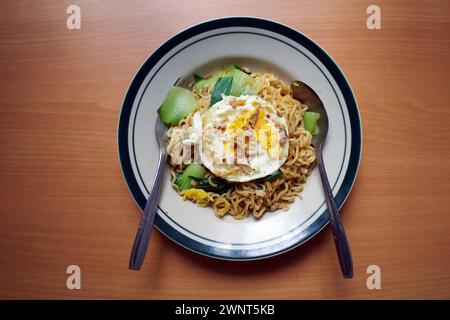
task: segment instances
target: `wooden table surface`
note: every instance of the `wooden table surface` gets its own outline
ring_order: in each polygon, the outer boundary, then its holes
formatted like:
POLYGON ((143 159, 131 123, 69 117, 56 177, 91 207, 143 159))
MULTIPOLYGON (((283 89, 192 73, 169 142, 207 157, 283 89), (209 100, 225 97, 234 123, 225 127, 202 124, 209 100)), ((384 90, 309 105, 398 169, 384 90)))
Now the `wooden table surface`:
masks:
POLYGON ((450 298, 450 105, 450 1, 375 1, 381 9, 382 30, 368 30, 366 24, 368 2, 356 0, 340 1, 187 1, 165 0, 143 1, 76 1, 81 8, 81 30, 67 30, 66 23, 68 1, 11 1, 3 3, 0 21, 0 204, 0 298, 109 298, 166 299, 205 298, 228 299, 242 298, 337 299, 450 298), (116 128, 123 97, 134 74, 152 50, 169 37, 188 26, 211 18, 231 15, 254 15, 273 19, 292 26, 308 35, 330 53, 344 71, 356 95, 363 122, 363 157, 356 184, 343 210, 343 218, 353 250, 355 277, 349 281, 341 278, 329 228, 306 244, 274 259, 240 263, 220 261, 197 255, 178 246, 158 232, 154 233, 143 271, 128 271, 128 258, 140 213, 123 180, 118 159, 116 128), (67 290, 66 285, 66 267, 73 264, 81 267, 81 290, 67 290), (381 290, 368 290, 366 267, 377 264, 381 269, 381 290))

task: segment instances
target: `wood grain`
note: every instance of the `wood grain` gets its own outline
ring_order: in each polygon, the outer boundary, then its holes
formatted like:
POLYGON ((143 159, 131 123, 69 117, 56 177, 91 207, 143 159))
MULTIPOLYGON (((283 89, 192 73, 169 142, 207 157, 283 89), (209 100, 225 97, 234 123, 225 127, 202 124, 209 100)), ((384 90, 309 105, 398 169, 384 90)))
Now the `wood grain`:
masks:
POLYGON ((0 21, 0 209, 0 298, 44 299, 53 298, 135 298, 139 299, 170 298, 244 298, 335 299, 450 298, 450 130, 449 92, 450 54, 450 1, 376 1, 382 12, 382 30, 367 30, 366 23, 368 2, 353 0, 339 1, 188 1, 162 0, 144 1, 76 1, 82 12, 82 29, 70 31, 65 27, 67 1, 41 1, 11 1, 3 3, 0 21), (203 20, 227 15, 252 15, 274 19, 292 26, 310 36, 332 55, 344 71, 355 92, 363 121, 363 158, 356 185, 343 210, 343 218, 351 242, 355 265, 355 279, 341 279, 330 233, 327 229, 305 245, 275 259, 241 263, 218 261, 191 253, 155 232, 143 271, 129 272, 127 264, 139 213, 123 181, 118 161, 116 128, 122 99, 135 72, 151 51, 166 39, 180 30, 203 20), (78 264, 82 271, 82 290, 66 290, 66 266, 78 264), (382 290, 368 290, 366 268, 372 264, 380 265, 382 272, 382 290))

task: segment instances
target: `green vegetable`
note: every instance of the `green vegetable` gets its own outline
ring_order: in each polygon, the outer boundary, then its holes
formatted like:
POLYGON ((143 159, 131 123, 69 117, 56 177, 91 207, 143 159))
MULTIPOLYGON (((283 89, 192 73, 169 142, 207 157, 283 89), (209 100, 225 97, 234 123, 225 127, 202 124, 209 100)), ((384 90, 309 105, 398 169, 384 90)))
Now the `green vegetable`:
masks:
POLYGON ((305 112, 304 117, 304 128, 308 131, 312 133, 310 134, 316 135, 318 132, 317 122, 320 118, 320 114, 319 113, 311 112, 305 112))
POLYGON ((255 78, 243 71, 241 67, 236 65, 230 65, 222 71, 215 72, 209 79, 205 79, 198 75, 194 74, 195 84, 194 89, 199 92, 202 88, 213 89, 211 102, 211 106, 221 100, 222 93, 233 96, 250 95, 256 95, 261 90, 263 83, 261 80, 255 78), (231 76, 232 80, 221 80, 223 82, 219 84, 219 80, 225 78, 230 78, 231 76), (228 92, 228 85, 232 86, 228 92), (231 81, 231 84, 227 83, 231 81))
POLYGON ((184 88, 175 86, 170 89, 165 99, 161 105, 157 110, 161 120, 167 125, 175 126, 184 118, 194 110, 196 103, 195 97, 192 92, 184 88))
POLYGON ((278 170, 271 174, 263 178, 261 178, 265 181, 269 181, 274 179, 282 175, 282 172, 279 168, 278 170))
POLYGON ((213 90, 211 97, 210 106, 212 106, 217 102, 222 100, 222 94, 227 95, 229 95, 231 90, 233 79, 233 77, 220 77, 217 82, 213 90))
POLYGON ((222 100, 222 94, 234 96, 238 97, 242 95, 254 95, 258 93, 262 86, 262 81, 258 80, 239 70, 235 69, 234 71, 229 73, 229 76, 224 77, 220 77, 217 81, 214 87, 211 98, 210 106, 214 105, 218 101, 222 100))
POLYGON ((236 70, 235 66, 229 65, 231 66, 226 67, 224 70, 216 72, 209 77, 208 79, 204 79, 200 80, 196 83, 194 87, 196 91, 200 91, 203 88, 209 89, 214 87, 216 83, 220 77, 225 77, 231 75, 236 70))
POLYGON ((220 76, 218 75, 216 76, 211 76, 210 78, 206 79, 199 80, 197 83, 196 81, 194 87, 197 92, 200 92, 202 88, 206 88, 208 91, 208 89, 213 87, 217 81, 220 76))
POLYGON ((233 82, 231 90, 229 94, 233 96, 250 95, 256 95, 260 90, 263 84, 261 80, 254 78, 248 74, 239 66, 235 65, 231 65, 226 68, 222 71, 217 72, 212 75, 209 79, 199 79, 198 82, 196 80, 195 88, 198 92, 203 88, 208 88, 206 89, 214 88, 220 78, 225 77, 233 77, 233 82))
POLYGON ((214 178, 213 177, 212 182, 218 186, 216 187, 212 186, 209 182, 209 178, 199 178, 193 177, 191 176, 190 178, 195 181, 197 182, 197 184, 194 188, 202 189, 207 192, 214 192, 220 194, 222 194, 229 190, 231 186, 231 184, 225 180, 223 179, 218 178, 214 178))
POLYGON ((260 178, 254 181, 258 184, 257 185, 259 190, 263 189, 263 183, 266 181, 270 181, 282 175, 283 174, 281 170, 279 168, 278 170, 271 174, 267 176, 260 178))
POLYGON ((247 80, 245 85, 241 93, 241 95, 257 95, 261 89, 263 85, 263 81, 262 80, 253 78, 254 77, 249 76, 249 77, 251 80, 252 81, 247 80))
POLYGON ((175 173, 175 182, 178 186, 178 182, 180 178, 181 180, 181 176, 183 172, 177 171, 175 173))
POLYGON ((242 92, 245 85, 246 79, 248 75, 241 71, 237 70, 231 75, 232 77, 232 82, 231 89, 229 95, 234 96, 240 96, 242 92))
POLYGON ((192 179, 197 178, 202 178, 205 176, 206 172, 205 168, 201 165, 195 164, 190 164, 183 172, 182 174, 178 173, 175 180, 175 184, 179 186, 181 191, 182 191, 193 188, 192 184, 191 183, 192 179))
POLYGON ((231 96, 252 95, 256 95, 260 90, 263 83, 260 80, 256 79, 242 71, 236 69, 233 73, 233 82, 232 87, 230 93, 231 96))
POLYGON ((233 65, 236 69, 241 71, 247 74, 250 74, 250 72, 244 70, 241 66, 237 65, 233 65))
POLYGON ((199 75, 195 74, 192 76, 194 76, 194 80, 195 84, 196 84, 201 81, 206 80, 206 79, 199 75))

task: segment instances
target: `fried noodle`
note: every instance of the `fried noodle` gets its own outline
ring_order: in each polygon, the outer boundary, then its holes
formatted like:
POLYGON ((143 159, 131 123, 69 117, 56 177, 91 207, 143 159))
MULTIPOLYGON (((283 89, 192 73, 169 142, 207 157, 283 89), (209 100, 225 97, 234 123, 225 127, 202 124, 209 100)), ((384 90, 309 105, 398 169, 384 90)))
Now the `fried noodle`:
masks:
MULTIPOLYGON (((212 207, 216 216, 222 217, 228 214, 237 219, 243 219, 250 214, 259 219, 266 212, 273 212, 280 209, 287 210, 296 197, 301 197, 300 194, 315 163, 315 151, 311 143, 312 139, 311 133, 305 130, 303 124, 303 115, 309 108, 292 97, 290 87, 272 74, 267 74, 252 73, 253 77, 263 80, 263 86, 257 95, 274 106, 286 120, 289 133, 289 150, 287 159, 280 169, 282 174, 272 180, 266 181, 262 180, 245 182, 237 182, 232 184, 229 190, 222 194, 208 192, 207 206, 212 207)), ((197 102, 196 110, 179 123, 178 128, 186 128, 192 126, 192 114, 197 111, 206 112, 209 107, 211 96, 211 90, 203 89, 200 93, 193 89, 197 102)), ((168 132, 169 142, 167 149, 169 156, 176 157, 173 152, 181 140, 174 138, 174 128, 170 128, 168 132)), ((176 172, 184 169, 187 165, 183 164, 175 165, 171 158, 170 164, 172 169, 171 176, 172 185, 182 197, 183 193, 175 183, 176 172)), ((209 179, 210 185, 217 187, 214 183, 214 175, 208 171, 205 177, 209 179)))

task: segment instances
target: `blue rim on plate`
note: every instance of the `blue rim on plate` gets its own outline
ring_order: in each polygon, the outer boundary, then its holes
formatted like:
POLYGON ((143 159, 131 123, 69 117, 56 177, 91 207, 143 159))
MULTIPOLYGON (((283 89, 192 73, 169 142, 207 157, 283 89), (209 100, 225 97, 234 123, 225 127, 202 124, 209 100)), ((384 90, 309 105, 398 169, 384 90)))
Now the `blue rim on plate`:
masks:
MULTIPOLYGON (((250 27, 267 30, 281 35, 301 45, 311 52, 327 69, 337 84, 345 100, 350 120, 351 137, 352 141, 348 168, 341 186, 335 197, 338 207, 341 208, 350 192, 356 177, 360 163, 362 139, 361 125, 358 107, 351 89, 344 75, 332 58, 318 45, 300 32, 282 24, 273 21, 251 17, 229 17, 209 21, 193 26, 177 34, 165 42, 155 51, 150 56, 141 67, 135 76, 129 88, 124 100, 119 120, 118 139, 119 155, 122 171, 130 191, 142 211, 145 206, 146 199, 139 186, 135 175, 132 169, 128 139, 131 110, 139 89, 149 72, 158 62, 165 55, 172 49, 184 41, 202 33, 213 30, 231 27, 250 27)), ((316 221, 294 237, 266 247, 247 250, 220 248, 209 245, 188 237, 172 227, 157 214, 155 221, 155 225, 162 233, 182 246, 201 254, 216 258, 231 260, 251 260, 269 257, 288 251, 302 244, 314 236, 328 224, 328 213, 326 209, 316 221)))

